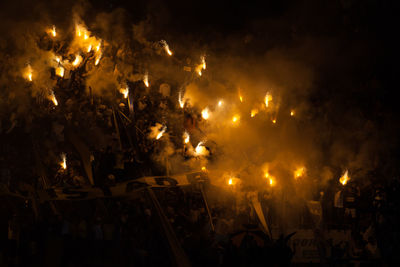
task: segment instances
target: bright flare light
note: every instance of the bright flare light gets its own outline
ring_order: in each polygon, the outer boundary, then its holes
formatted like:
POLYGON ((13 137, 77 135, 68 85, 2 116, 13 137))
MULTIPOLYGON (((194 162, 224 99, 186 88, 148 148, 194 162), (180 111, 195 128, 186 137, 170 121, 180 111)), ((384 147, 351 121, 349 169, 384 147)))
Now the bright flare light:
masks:
POLYGON ((87 52, 89 53, 92 49, 92 45, 90 44, 88 47, 87 52))
POLYGON ((235 115, 234 117, 233 115, 232 122, 235 123, 239 122, 240 118, 240 116, 239 115, 235 115))
POLYGON ((32 82, 33 80, 33 71, 30 65, 28 65, 26 69, 25 75, 26 79, 32 82))
POLYGON ((206 69, 206 65, 205 56, 203 56, 201 57, 202 63, 202 67, 204 71, 206 69))
POLYGON ((51 31, 52 36, 55 37, 56 37, 56 28, 54 24, 51 31))
POLYGON ((301 167, 297 169, 294 171, 294 178, 297 179, 298 179, 298 178, 303 176, 305 172, 305 167, 301 167))
POLYGON ((169 48, 169 46, 165 40, 162 40, 161 43, 163 44, 164 48, 164 49, 169 56, 172 56, 173 53, 172 52, 169 48))
POLYGON ((350 177, 348 175, 348 170, 346 170, 342 177, 339 179, 340 182, 343 186, 347 184, 347 183, 350 179, 350 177))
POLYGON ((160 132, 157 134, 156 139, 158 140, 162 137, 165 132, 167 128, 166 126, 163 126, 160 132))
POLYGON ((182 94, 182 93, 180 90, 178 98, 179 104, 181 108, 184 108, 184 102, 182 94))
POLYGON ((188 132, 186 130, 183 135, 183 139, 185 144, 189 143, 190 139, 190 136, 188 132))
POLYGON ((230 185, 233 185, 233 179, 231 177, 228 181, 229 186, 230 185))
POLYGON ((276 123, 276 119, 272 119, 272 121, 275 125, 276 123))
POLYGON ((293 110, 291 110, 290 115, 290 116, 294 116, 295 115, 295 111, 293 110))
POLYGON ((253 117, 257 115, 259 111, 257 110, 259 109, 252 109, 251 112, 251 117, 253 117))
POLYGON ((64 170, 67 169, 66 156, 66 154, 64 153, 61 154, 62 160, 62 162, 60 164, 61 166, 64 170))
POLYGON ((124 98, 127 98, 129 93, 129 87, 127 86, 126 88, 122 88, 120 89, 120 93, 123 94, 124 98))
POLYGON ((100 56, 97 56, 95 63, 95 65, 98 65, 100 60, 102 56, 102 54, 98 55, 100 56))
POLYGON ((208 152, 205 146, 204 147, 204 142, 202 141, 200 142, 199 142, 195 149, 196 156, 200 156, 207 155, 208 152))
POLYGON ((221 100, 218 102, 218 106, 221 107, 223 105, 223 101, 221 100))
POLYGON ((58 106, 58 102, 53 91, 51 91, 50 98, 54 105, 57 106, 58 106))
POLYGON ((202 110, 202 115, 203 119, 207 120, 208 118, 209 120, 210 114, 208 107, 206 107, 206 108, 202 110))
POLYGON ((272 101, 272 97, 270 93, 268 92, 266 95, 264 100, 266 108, 267 107, 269 107, 269 102, 272 101))
POLYGON ((75 59, 72 63, 73 66, 77 66, 81 63, 82 59, 83 58, 79 55, 77 55, 75 59))
POLYGON ((57 67, 55 72, 57 76, 62 77, 64 77, 64 68, 62 66, 58 66, 60 67, 57 67))
POLYGON ((147 71, 146 74, 144 76, 143 81, 146 87, 149 87, 148 75, 147 71))

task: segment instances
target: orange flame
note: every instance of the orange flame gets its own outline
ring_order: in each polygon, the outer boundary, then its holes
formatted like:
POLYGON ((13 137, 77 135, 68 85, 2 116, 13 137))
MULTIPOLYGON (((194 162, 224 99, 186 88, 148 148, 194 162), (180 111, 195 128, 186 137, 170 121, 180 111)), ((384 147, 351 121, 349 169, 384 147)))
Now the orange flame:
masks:
POLYGON ((129 88, 127 85, 126 88, 122 88, 120 89, 120 93, 123 94, 124 98, 127 98, 129 93, 129 88))
POLYGON ((252 109, 251 112, 251 117, 255 117, 258 113, 259 112, 258 109, 252 109))
POLYGON ((343 186, 347 184, 347 183, 350 179, 350 177, 348 175, 348 170, 345 171, 345 172, 339 180, 340 182, 343 186))
POLYGON ((147 71, 144 76, 143 81, 146 87, 149 87, 148 75, 147 71))
POLYGON ((60 66, 56 68, 56 72, 55 72, 57 76, 62 77, 64 77, 64 68, 61 66, 60 66))
POLYGON ((268 92, 265 97, 264 100, 266 108, 267 107, 269 107, 269 104, 272 100, 272 95, 268 92))
POLYGON ((169 47, 169 46, 165 40, 161 40, 162 45, 163 43, 164 49, 169 56, 172 56, 173 53, 172 52, 169 47))
POLYGON ((190 139, 190 136, 188 132, 186 130, 183 135, 183 139, 185 144, 189 143, 190 139))
POLYGON ((75 59, 72 63, 73 66, 77 66, 81 63, 82 59, 82 57, 78 54, 75 58, 75 59))
POLYGON ((305 172, 305 167, 301 167, 297 169, 294 171, 294 178, 297 179, 298 179, 298 178, 303 176, 305 172))
POLYGON ((61 154, 62 160, 62 162, 60 164, 61 166, 64 170, 67 169, 66 156, 66 154, 64 153, 61 154))
POLYGON ((203 119, 208 120, 210 116, 210 113, 208 107, 204 108, 202 111, 202 115, 203 119))
POLYGON ((184 102, 182 94, 182 93, 180 90, 178 98, 179 104, 181 108, 184 108, 184 102))
POLYGON ((54 105, 57 106, 58 106, 58 102, 53 91, 51 91, 50 98, 54 105))

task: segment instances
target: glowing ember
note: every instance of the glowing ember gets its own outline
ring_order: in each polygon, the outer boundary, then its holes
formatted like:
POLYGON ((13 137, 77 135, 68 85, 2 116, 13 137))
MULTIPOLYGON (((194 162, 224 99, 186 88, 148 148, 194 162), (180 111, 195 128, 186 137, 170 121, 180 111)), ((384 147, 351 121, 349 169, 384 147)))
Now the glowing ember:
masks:
POLYGON ((58 106, 58 102, 53 91, 51 91, 50 98, 54 105, 57 106, 58 106))
POLYGON ((205 70, 206 69, 206 65, 205 56, 203 56, 201 57, 202 63, 202 69, 205 70))
POLYGON ((267 107, 269 107, 269 102, 273 101, 272 100, 272 97, 270 93, 268 92, 266 95, 264 100, 266 108, 267 107))
POLYGON ((156 139, 158 140, 162 137, 165 132, 167 128, 166 126, 163 126, 160 132, 157 134, 156 139))
POLYGON ((64 77, 64 68, 62 66, 58 66, 60 67, 57 67, 55 72, 57 76, 62 77, 64 77))
POLYGON ((202 115, 203 119, 207 120, 208 118, 209 120, 210 114, 208 107, 206 107, 206 108, 202 110, 202 115))
POLYGON ((221 107, 223 105, 223 101, 221 100, 218 102, 218 106, 221 107))
POLYGON ((291 110, 290 115, 290 116, 294 116, 295 115, 295 111, 293 110, 291 110))
POLYGON ((64 153, 61 154, 62 160, 62 162, 60 164, 61 166, 64 170, 67 169, 66 156, 66 154, 64 153))
POLYGON ((143 81, 146 87, 149 87, 148 75, 147 71, 146 74, 144 76, 143 81))
POLYGON ((72 63, 73 66, 77 66, 81 63, 82 59, 83 58, 79 55, 77 55, 75 59, 72 63))
POLYGON ((239 122, 240 118, 240 116, 239 115, 235 115, 234 117, 233 115, 232 122, 235 123, 239 122))
POLYGON ((126 88, 122 88, 120 89, 120 93, 125 97, 123 98, 127 98, 129 93, 129 87, 127 86, 126 88))
POLYGON ((228 181, 229 186, 230 185, 233 185, 233 179, 231 177, 228 181))
POLYGON ((171 50, 170 51, 169 46, 165 40, 162 40, 161 43, 163 44, 164 48, 164 49, 169 56, 171 56, 173 54, 171 50))
POLYGON ((204 142, 202 141, 200 142, 199 142, 195 149, 195 154, 198 156, 204 156, 208 154, 208 152, 205 146, 204 147, 204 142))
POLYGON ((90 44, 88 47, 87 52, 89 53, 92 49, 92 45, 90 44))
POLYGON ((251 112, 251 117, 253 117, 257 115, 259 111, 257 110, 259 109, 252 109, 251 112))
POLYGON ((276 123, 276 119, 272 119, 272 121, 275 125, 276 123))
POLYGON ((350 177, 348 175, 348 170, 346 170, 342 177, 341 176, 339 180, 342 185, 346 185, 347 183, 350 179, 350 177))
POLYGON ((305 172, 305 168, 303 167, 301 167, 297 169, 294 171, 294 178, 296 179, 303 176, 305 172))
POLYGON ((186 130, 183 135, 183 139, 185 144, 189 143, 190 139, 190 136, 188 132, 186 130))
POLYGON ((179 93, 178 99, 180 107, 183 108, 184 106, 184 102, 181 90, 179 93))
POLYGON ((204 166, 200 169, 204 172, 208 171, 207 170, 205 166, 204 166))

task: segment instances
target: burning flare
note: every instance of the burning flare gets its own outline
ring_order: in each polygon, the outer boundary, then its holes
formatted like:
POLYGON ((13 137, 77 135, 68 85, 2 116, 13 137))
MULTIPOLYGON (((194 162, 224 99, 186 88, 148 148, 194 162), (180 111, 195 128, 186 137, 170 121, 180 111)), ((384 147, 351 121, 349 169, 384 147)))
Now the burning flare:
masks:
POLYGON ((186 130, 183 135, 183 139, 185 144, 189 143, 190 139, 190 136, 188 132, 186 130))
POLYGON ((341 176, 339 180, 340 182, 343 186, 347 184, 347 183, 350 179, 350 177, 348 175, 348 170, 346 170, 342 177, 341 176))
POLYGON ((198 156, 206 156, 208 153, 208 151, 204 145, 204 142, 202 141, 200 142, 199 142, 195 149, 195 155, 198 156))
POLYGON ((231 177, 228 181, 229 186, 230 185, 233 185, 233 179, 231 177))
POLYGON ((28 67, 27 65, 25 73, 24 75, 26 78, 28 80, 32 82, 33 80, 33 71, 30 65, 28 63, 28 67))
POLYGON ((265 175, 265 179, 266 177, 270 186, 274 186, 276 184, 275 180, 276 179, 267 172, 265 172, 264 177, 265 175))
POLYGON ((51 101, 52 101, 55 106, 58 106, 58 102, 55 96, 54 91, 51 91, 50 96, 51 101))
POLYGON ((62 77, 64 77, 64 68, 62 66, 58 66, 60 67, 57 67, 55 72, 57 76, 62 77))
POLYGON ((166 126, 163 126, 160 132, 157 134, 156 139, 158 140, 162 137, 165 132, 167 128, 166 126))
POLYGON ((53 37, 56 37, 56 29, 55 25, 53 25, 51 30, 50 30, 53 37))
POLYGON ((96 58, 95 65, 98 65, 100 60, 102 56, 101 52, 96 58))
POLYGON ((269 102, 273 101, 272 100, 272 95, 268 92, 265 97, 264 101, 265 103, 265 105, 268 109, 269 105, 269 102))
POLYGON ((221 107, 223 105, 223 101, 221 100, 218 102, 218 106, 221 107))
POLYGON ((251 117, 255 117, 258 113, 259 112, 258 109, 252 109, 251 112, 251 117))
POLYGON ((67 169, 66 156, 66 154, 64 153, 61 154, 62 161, 60 163, 61 166, 64 170, 67 169))
POLYGON ((147 71, 144 76, 143 81, 146 87, 149 87, 148 75, 147 71))
POLYGON ((298 178, 303 176, 305 172, 305 167, 301 167, 297 169, 294 171, 294 178, 297 179, 298 179, 298 178))
POLYGON ((205 70, 206 69, 206 65, 205 56, 203 56, 201 57, 202 63, 202 69, 205 70))
POLYGON ((272 118, 272 123, 275 124, 276 124, 277 119, 276 121, 275 117, 273 120, 272 118))
POLYGON ((203 119, 208 120, 210 116, 210 113, 208 107, 204 108, 202 111, 202 115, 203 119))
POLYGON ((75 58, 75 59, 72 63, 73 66, 77 66, 81 63, 82 59, 82 57, 78 54, 75 58))
POLYGON ((233 115, 232 122, 235 123, 239 122, 240 118, 240 116, 239 115, 235 115, 234 117, 233 115))
POLYGON ((127 98, 129 93, 129 88, 127 85, 126 88, 122 88, 120 89, 120 93, 125 97, 123 98, 127 98))
POLYGON ((295 115, 295 111, 293 110, 291 110, 290 115, 290 116, 294 116, 295 115))
POLYGON ((89 53, 92 49, 92 45, 90 44, 88 47, 87 52, 89 53))
POLYGON ((185 105, 183 98, 182 92, 180 90, 178 98, 179 104, 181 108, 184 108, 184 103, 185 105))
POLYGON ((169 46, 165 40, 161 40, 162 46, 163 44, 164 49, 169 56, 172 56, 173 53, 172 52, 169 48, 169 46))

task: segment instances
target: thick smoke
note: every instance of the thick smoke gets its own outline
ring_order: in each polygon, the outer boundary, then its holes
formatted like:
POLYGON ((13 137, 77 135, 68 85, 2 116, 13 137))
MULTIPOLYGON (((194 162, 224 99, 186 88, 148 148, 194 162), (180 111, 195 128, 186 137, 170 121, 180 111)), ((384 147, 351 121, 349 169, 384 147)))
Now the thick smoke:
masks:
MULTIPOLYGON (((155 96, 163 98, 154 109, 158 120, 151 123, 155 128, 141 130, 148 136, 149 142, 159 142, 151 158, 162 165, 166 164, 171 173, 206 166, 215 182, 225 186, 229 177, 239 178, 244 186, 266 190, 271 186, 265 173, 273 177, 277 187, 296 192, 307 198, 333 180, 337 181, 342 173, 348 168, 351 179, 362 179, 379 165, 378 156, 385 150, 375 124, 365 116, 358 106, 352 107, 350 94, 359 90, 348 91, 358 82, 347 76, 358 75, 356 65, 369 51, 369 47, 354 52, 355 43, 343 42, 328 36, 302 34, 302 23, 297 27, 292 12, 276 19, 255 21, 246 26, 250 31, 227 34, 210 32, 211 39, 196 38, 195 34, 178 34, 161 23, 166 10, 156 19, 154 14, 149 14, 148 19, 132 24, 126 11, 117 8, 109 12, 93 11, 94 7, 87 3, 71 6, 60 2, 48 6, 37 4, 30 15, 21 19, 14 16, 19 11, 14 8, 1 27, 2 38, 1 45, 1 109, 3 125, 2 131, 7 131, 14 120, 24 118, 33 107, 33 100, 44 94, 46 99, 56 86, 54 72, 57 65, 55 51, 62 53, 66 71, 65 78, 69 77, 71 66, 79 53, 90 43, 101 45, 101 51, 84 56, 86 76, 83 85, 87 96, 92 94, 112 102, 118 102, 121 97, 120 89, 133 85, 146 93, 151 102, 155 96), (184 124, 184 112, 179 103, 179 94, 186 103, 184 109, 196 123, 190 128, 184 124), (83 43, 75 37, 76 25, 82 25, 90 37, 83 43), (62 41, 53 42, 47 31, 55 24, 62 41), (163 38, 167 40, 174 55, 167 55, 163 38), (185 130, 190 134, 190 142, 184 146, 183 135, 185 130), (27 81, 27 68, 32 68, 32 84, 27 81), (306 169, 300 177, 295 177, 294 172, 300 168, 306 169), (202 111, 208 107, 208 119, 202 118, 202 111), (161 138, 156 138, 165 125, 167 130, 161 138), (149 89, 143 84, 147 73, 150 85, 149 89), (203 151, 195 152, 200 142, 204 143, 203 151), (259 33, 261 29, 272 34, 266 37, 259 33), (94 62, 99 57, 98 67, 88 61, 94 62), (204 57, 207 67, 202 67, 204 57)), ((64 94, 56 91, 55 96, 64 94)))

